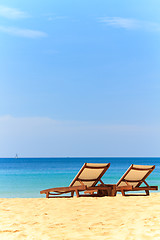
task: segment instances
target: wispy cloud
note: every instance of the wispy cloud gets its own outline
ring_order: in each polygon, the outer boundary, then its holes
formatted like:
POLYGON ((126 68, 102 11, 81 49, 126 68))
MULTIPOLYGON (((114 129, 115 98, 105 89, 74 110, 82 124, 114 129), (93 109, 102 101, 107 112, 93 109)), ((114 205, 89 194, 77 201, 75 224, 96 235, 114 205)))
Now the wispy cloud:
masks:
POLYGON ((30 16, 26 13, 15 8, 12 8, 0 5, 0 16, 6 18, 13 19, 17 19, 29 17, 30 16))
POLYGON ((102 17, 104 18, 99 18, 99 22, 106 23, 106 24, 111 26, 118 27, 122 28, 129 29, 137 28, 138 24, 136 20, 135 19, 131 19, 116 17, 102 17))
POLYGON ((88 122, 65 121, 61 121, 45 117, 24 117, 0 116, 0 156, 9 157, 13 156, 17 153, 21 156, 95 156, 159 156, 160 152, 159 146, 160 138, 160 126, 140 125, 124 125, 92 124, 88 122))
POLYGON ((66 16, 58 16, 53 13, 49 13, 47 14, 43 14, 43 15, 46 19, 46 16, 48 21, 52 21, 61 20, 68 19, 68 17, 66 16))
POLYGON ((43 52, 48 55, 52 55, 59 54, 59 51, 51 49, 49 49, 43 52))
POLYGON ((48 35, 44 32, 35 30, 27 29, 20 28, 14 27, 10 27, 0 26, 0 32, 3 32, 8 34, 22 37, 31 38, 38 38, 45 37, 48 35))
POLYGON ((63 16, 50 16, 49 18, 48 16, 48 21, 62 20, 67 19, 67 17, 63 16))
MULTIPOLYGON (((33 30, 28 28, 23 28, 7 26, 0 25, 0 32, 7 33, 7 34, 21 37, 30 38, 38 38, 45 37, 48 35, 45 32, 37 30, 33 30)), ((28 14, 24 12, 19 10, 19 9, 9 7, 0 5, 0 17, 2 17, 10 19, 20 19, 29 17, 29 15, 28 14)))
POLYGON ((123 28, 129 30, 133 30, 137 29, 151 31, 160 31, 160 23, 145 21, 143 21, 135 19, 130 18, 112 17, 100 17, 102 18, 98 18, 98 21, 105 24, 109 26, 120 28, 123 28))

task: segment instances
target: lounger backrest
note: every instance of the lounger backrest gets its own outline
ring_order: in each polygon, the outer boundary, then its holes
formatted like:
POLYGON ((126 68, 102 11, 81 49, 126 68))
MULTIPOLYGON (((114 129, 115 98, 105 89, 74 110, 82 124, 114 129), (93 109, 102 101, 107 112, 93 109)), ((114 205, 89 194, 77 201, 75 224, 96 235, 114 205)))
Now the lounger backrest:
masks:
POLYGON ((121 178, 118 182, 117 185, 117 186, 121 187, 123 186, 127 186, 128 184, 133 186, 134 187, 139 187, 152 171, 154 170, 155 166, 156 165, 136 165, 132 164, 121 178))
POLYGON ((109 168, 110 164, 111 163, 103 163, 105 164, 97 163, 85 163, 80 170, 76 176, 71 183, 70 186, 78 186, 82 184, 86 185, 88 187, 95 186, 107 170, 109 168))

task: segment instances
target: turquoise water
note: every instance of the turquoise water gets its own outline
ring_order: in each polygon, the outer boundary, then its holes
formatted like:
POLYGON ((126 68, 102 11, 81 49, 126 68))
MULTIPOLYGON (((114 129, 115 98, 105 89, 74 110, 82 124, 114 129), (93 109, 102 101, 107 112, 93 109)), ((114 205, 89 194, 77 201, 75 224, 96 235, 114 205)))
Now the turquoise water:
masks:
POLYGON ((105 174, 102 180, 106 183, 116 183, 129 166, 133 163, 134 164, 156 165, 155 169, 147 179, 147 182, 151 185, 158 185, 160 190, 160 158, 17 158, 19 159, 11 158, 0 158, 0 198, 10 198, 14 197, 23 198, 34 198, 45 197, 45 194, 41 195, 39 192, 44 189, 49 188, 61 186, 68 186, 76 174, 84 163, 85 162, 102 163, 106 163, 110 162, 111 166, 105 174))

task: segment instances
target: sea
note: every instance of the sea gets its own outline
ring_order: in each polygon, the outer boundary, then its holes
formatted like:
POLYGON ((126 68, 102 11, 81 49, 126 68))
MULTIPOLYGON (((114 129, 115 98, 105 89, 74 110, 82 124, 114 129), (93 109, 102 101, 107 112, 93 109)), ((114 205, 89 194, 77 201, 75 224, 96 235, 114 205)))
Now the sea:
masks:
POLYGON ((85 157, 68 157, 62 158, 0 158, 0 198, 44 198, 46 194, 40 194, 40 191, 49 188, 65 186, 69 186, 70 183, 79 170, 85 162, 92 163, 111 163, 110 167, 105 174, 102 179, 106 184, 116 184, 120 177, 121 177, 131 164, 146 165, 155 165, 156 167, 154 171, 150 175, 147 179, 148 185, 158 185, 160 192, 160 158, 158 157, 150 158, 152 157, 85 157))

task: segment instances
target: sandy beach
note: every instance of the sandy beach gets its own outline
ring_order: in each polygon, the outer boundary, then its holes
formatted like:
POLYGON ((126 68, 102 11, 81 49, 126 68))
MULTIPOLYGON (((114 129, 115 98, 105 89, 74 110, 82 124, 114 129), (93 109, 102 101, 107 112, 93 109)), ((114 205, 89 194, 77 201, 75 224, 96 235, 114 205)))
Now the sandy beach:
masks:
POLYGON ((119 195, 115 197, 91 198, 76 198, 76 197, 68 199, 35 199, 37 198, 29 199, 0 199, 0 239, 32 239, 36 240, 43 239, 43 240, 56 239, 64 240, 71 239, 93 239, 97 240, 110 239, 124 239, 128 240, 141 239, 147 240, 148 239, 160 239, 160 193, 153 193, 147 197, 123 197, 119 195))

